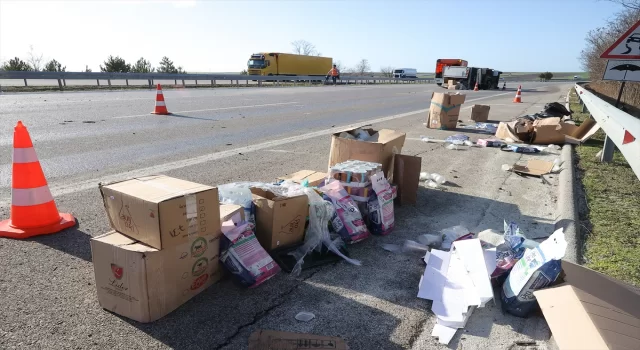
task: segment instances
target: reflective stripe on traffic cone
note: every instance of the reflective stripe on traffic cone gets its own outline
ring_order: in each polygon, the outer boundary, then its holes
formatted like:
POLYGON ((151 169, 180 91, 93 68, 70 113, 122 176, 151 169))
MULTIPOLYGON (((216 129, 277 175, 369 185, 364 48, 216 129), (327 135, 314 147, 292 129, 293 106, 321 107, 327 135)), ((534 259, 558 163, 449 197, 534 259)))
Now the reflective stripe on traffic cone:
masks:
POLYGON ((155 104, 155 108, 153 112, 151 112, 151 114, 164 115, 168 115, 170 114, 167 109, 166 106, 161 86, 160 84, 157 84, 156 100, 155 104))
POLYGON ((478 81, 477 83, 476 81, 475 86, 473 90, 474 91, 479 91, 478 85, 478 81))
POLYGON ((39 235, 55 233, 75 225, 75 219, 71 214, 59 213, 49 188, 26 127, 19 120, 14 130, 14 145, 12 179, 12 201, 10 219, 0 222, 0 237, 16 238, 21 239, 39 235))
POLYGON ((513 101, 515 103, 522 103, 521 96, 521 86, 519 86, 515 97, 513 101))

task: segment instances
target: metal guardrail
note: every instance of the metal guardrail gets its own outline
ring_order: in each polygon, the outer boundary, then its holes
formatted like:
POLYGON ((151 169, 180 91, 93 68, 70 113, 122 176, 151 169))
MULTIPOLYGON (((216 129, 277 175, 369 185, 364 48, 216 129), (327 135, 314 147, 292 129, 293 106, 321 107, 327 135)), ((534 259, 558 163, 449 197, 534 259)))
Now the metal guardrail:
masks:
MULTIPOLYGON (((640 119, 633 116, 617 108, 606 101, 601 99, 577 83, 575 89, 578 96, 590 114, 596 121, 609 138, 622 153, 636 175, 640 180, 640 119)), ((607 149, 603 149, 603 155, 607 153, 607 149)), ((603 161, 610 161, 610 159, 603 159, 603 161)), ((608 146, 605 142, 605 148, 608 146)))
MULTIPOLYGON (((250 81, 255 81, 260 85, 264 82, 272 82, 276 83, 285 82, 321 82, 325 80, 325 76, 266 76, 231 74, 179 74, 157 73, 120 73, 98 72, 43 72, 21 71, 0 71, 0 79, 19 79, 24 81, 25 86, 28 86, 27 81, 35 79, 40 80, 57 80, 61 91, 66 85, 66 80, 96 80, 98 86, 100 84, 100 80, 107 81, 110 87, 112 80, 125 80, 127 85, 130 80, 138 80, 147 81, 149 86, 152 87, 154 80, 168 80, 181 81, 183 86, 185 85, 185 80, 191 81, 195 81, 197 86, 197 81, 210 81, 211 85, 215 86, 217 81, 235 81, 238 86, 240 81, 246 81, 247 86, 250 81)), ((406 82, 423 83, 433 82, 433 79, 402 79, 375 77, 341 76, 340 82, 343 83, 402 83, 406 82)))

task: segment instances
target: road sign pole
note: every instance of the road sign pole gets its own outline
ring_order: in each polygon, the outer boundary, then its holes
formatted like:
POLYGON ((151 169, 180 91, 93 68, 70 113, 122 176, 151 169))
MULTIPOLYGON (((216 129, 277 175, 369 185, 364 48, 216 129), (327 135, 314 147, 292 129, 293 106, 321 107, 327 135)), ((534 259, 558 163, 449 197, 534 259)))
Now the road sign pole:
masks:
MULTIPOLYGON (((615 144, 608 135, 605 140, 604 145, 601 156, 601 162, 610 162, 613 160, 613 156, 615 148, 615 144)), ((626 81, 622 81, 618 94, 616 102, 614 107, 618 109, 622 95, 625 85, 626 81)))

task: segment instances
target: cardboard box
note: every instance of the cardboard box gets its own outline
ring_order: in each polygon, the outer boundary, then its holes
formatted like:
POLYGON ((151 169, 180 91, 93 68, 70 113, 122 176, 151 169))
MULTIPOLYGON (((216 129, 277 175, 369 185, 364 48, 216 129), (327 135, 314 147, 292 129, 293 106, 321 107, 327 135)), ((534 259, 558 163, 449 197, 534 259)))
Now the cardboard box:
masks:
POLYGON ((414 205, 417 203, 417 192, 419 185, 419 180, 421 168, 421 157, 397 154, 394 160, 394 173, 393 178, 395 183, 398 187, 397 192, 397 199, 396 203, 403 205, 407 204, 414 205))
POLYGON ((456 94, 450 93, 438 93, 434 92, 432 95, 429 116, 427 123, 427 127, 434 129, 454 129, 456 128, 461 106, 465 102, 466 95, 457 93, 456 94))
POLYGON ((223 271, 220 267, 219 258, 220 236, 210 234, 182 244, 159 250, 114 231, 91 239, 91 246, 98 300, 102 308, 143 323, 154 321, 166 315, 220 279, 223 271))
POLYGON ((478 122, 484 122, 488 121, 489 117, 490 106, 486 105, 477 105, 477 104, 472 106, 471 111, 471 115, 470 119, 473 121, 478 122))
POLYGON ((252 188, 253 197, 253 201, 256 207, 256 228, 255 233, 256 237, 264 249, 268 251, 280 247, 284 247, 302 242, 304 238, 304 233, 306 218, 309 214, 308 197, 304 195, 292 197, 279 197, 271 192, 256 188, 252 188))
POLYGON ((314 335, 310 334, 296 333, 268 330, 259 330, 254 331, 250 336, 248 347, 249 350, 305 350, 309 349, 328 350, 347 350, 348 348, 344 340, 340 338, 314 335))
POLYGON ((298 184, 302 184, 303 180, 307 180, 310 187, 316 187, 322 183, 327 177, 327 173, 320 172, 311 170, 302 170, 295 173, 291 174, 287 176, 278 177, 277 180, 286 180, 291 181, 298 184))
POLYGON ((198 237, 213 234, 217 236, 221 234, 220 228, 219 201, 217 188, 160 175, 143 177, 100 186, 105 208, 112 228, 121 233, 159 250, 193 241, 198 237))
POLYGON ((562 260, 563 271, 561 278, 562 284, 533 292, 540 306, 560 350, 577 349, 618 349, 623 350, 640 349, 640 293, 638 289, 622 282, 584 267, 562 260))
POLYGON ((241 205, 227 204, 220 204, 220 220, 221 224, 233 218, 237 214, 239 214, 239 218, 238 222, 245 221, 244 213, 244 209, 241 205))
POLYGON ((600 128, 594 119, 587 119, 579 126, 564 122, 558 117, 539 119, 533 122, 528 130, 516 130, 516 121, 506 122, 499 123, 495 136, 501 139, 511 138, 516 142, 525 142, 535 144, 579 144, 584 142, 590 138, 600 128), (521 139, 517 134, 522 134, 532 130, 531 140, 521 139))
POLYGON ((339 133, 332 135, 332 141, 329 159, 329 168, 336 164, 349 160, 357 160, 373 162, 382 164, 382 168, 385 175, 389 178, 393 173, 393 154, 400 154, 406 137, 405 133, 393 130, 385 129, 376 130, 372 129, 364 129, 371 135, 378 134, 376 141, 362 141, 338 137, 339 133))

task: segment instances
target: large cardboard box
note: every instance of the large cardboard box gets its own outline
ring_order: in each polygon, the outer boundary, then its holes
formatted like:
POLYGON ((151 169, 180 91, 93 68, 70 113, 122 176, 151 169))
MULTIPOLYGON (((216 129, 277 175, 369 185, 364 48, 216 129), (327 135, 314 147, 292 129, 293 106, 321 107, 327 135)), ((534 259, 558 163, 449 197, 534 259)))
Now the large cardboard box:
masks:
POLYGON ((113 312, 134 320, 145 323, 154 321, 166 315, 220 279, 222 275, 219 260, 220 237, 216 234, 209 234, 181 244, 160 250, 154 248, 114 231, 91 239, 91 246, 98 300, 102 307, 113 312))
POLYGON ((191 242, 200 237, 211 234, 220 235, 219 201, 217 188, 160 175, 143 177, 100 186, 105 208, 112 228, 121 233, 158 249, 162 249, 191 242))
POLYGON ((307 350, 311 349, 324 350, 347 350, 348 347, 345 341, 340 338, 336 337, 320 336, 311 334, 295 333, 288 332, 258 329, 251 334, 249 338, 248 345, 248 350, 307 350))
POLYGON ((336 164, 349 160, 357 160, 373 162, 381 164, 385 175, 389 178, 393 173, 393 154, 400 154, 406 137, 405 133, 393 130, 385 129, 376 130, 374 129, 364 129, 371 135, 378 135, 371 141, 364 141, 339 137, 340 132, 332 135, 332 141, 329 158, 329 168, 336 164))
POLYGON ((456 128, 461 106, 465 102, 466 95, 457 93, 456 94, 450 93, 440 93, 434 92, 432 95, 429 116, 427 122, 427 127, 434 129, 454 129, 456 128))
POLYGON ((524 142, 534 144, 579 144, 586 141, 598 131, 599 125, 592 119, 587 119, 579 126, 564 122, 558 117, 553 117, 535 120, 527 130, 517 130, 515 121, 499 123, 495 136, 501 139, 511 138, 516 142, 524 142), (528 139, 519 135, 525 135, 529 135, 528 139))
POLYGON ((257 188, 252 188, 253 200, 256 207, 256 228, 255 233, 256 237, 264 249, 268 251, 276 248, 289 246, 303 241, 306 218, 309 214, 308 197, 304 195, 292 197, 279 197, 274 193, 257 188))
POLYGON ((477 104, 472 106, 471 111, 471 115, 470 120, 477 122, 486 122, 489 118, 490 106, 486 105, 479 105, 477 104))
POLYGON ((557 345, 560 350, 587 349, 598 349, 621 350, 640 349, 640 289, 584 267, 562 260, 563 271, 559 285, 533 292, 536 299, 552 332, 557 345))
POLYGON ((302 184, 306 180, 311 187, 316 187, 322 183, 327 177, 327 172, 321 172, 310 170, 302 170, 295 173, 285 176, 278 177, 277 180, 284 180, 291 181, 298 184, 302 184))

